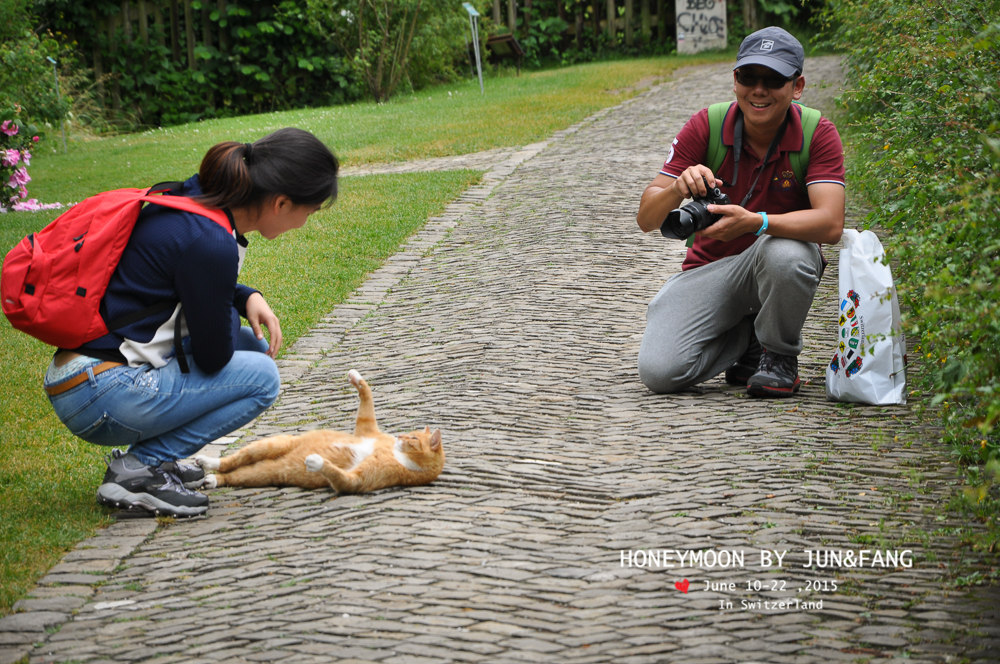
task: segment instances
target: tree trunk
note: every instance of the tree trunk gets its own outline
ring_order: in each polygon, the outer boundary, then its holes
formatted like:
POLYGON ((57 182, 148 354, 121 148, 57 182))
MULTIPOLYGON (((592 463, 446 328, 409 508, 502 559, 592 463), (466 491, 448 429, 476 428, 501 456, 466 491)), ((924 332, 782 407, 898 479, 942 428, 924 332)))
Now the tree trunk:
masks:
POLYGON ((606 31, 613 44, 616 39, 616 15, 617 13, 615 0, 607 0, 606 5, 606 14, 607 22, 606 31))
POLYGON ((125 37, 126 41, 131 41, 132 35, 131 22, 129 14, 129 4, 127 0, 122 0, 121 7, 121 18, 123 33, 125 37))
POLYGON ((163 13, 158 5, 152 4, 151 11, 153 18, 153 25, 156 27, 155 34, 156 43, 162 47, 166 47, 165 37, 166 33, 166 29, 164 25, 163 13))
POLYGON ((661 44, 669 38, 668 29, 668 22, 666 2, 665 0, 656 0, 657 28, 657 37, 661 44))
POLYGON ((203 4, 200 12, 201 18, 201 33, 202 31, 201 43, 206 47, 211 47, 213 41, 212 26, 210 15, 210 10, 207 5, 203 4))
POLYGON ((492 16, 494 24, 499 25, 501 24, 501 5, 500 0, 493 0, 492 5, 492 16))
POLYGON ((193 12, 191 4, 191 0, 184 0, 184 10, 185 36, 187 56, 187 65, 189 70, 196 70, 195 53, 195 34, 193 12))
POLYGON ((174 63, 180 63, 181 57, 179 35, 180 30, 177 0, 170 0, 170 29, 171 51, 174 63))
POLYGON ((507 25, 512 35, 515 34, 516 28, 516 15, 517 11, 516 4, 516 0, 507 0, 507 25))
MULTIPOLYGON (((229 38, 228 40, 229 31, 228 24, 226 27, 219 26, 218 42, 219 50, 223 53, 227 53, 229 48, 229 38)), ((226 17, 226 4, 227 0, 218 0, 217 7, 220 17, 226 17)))
POLYGON ((757 4, 757 0, 742 0, 742 11, 745 28, 748 34, 758 30, 757 4))
POLYGON ((574 28, 575 44, 578 49, 583 49, 584 13, 584 5, 578 0, 575 7, 574 28))
POLYGON ((649 43, 651 40, 652 29, 651 24, 651 18, 650 3, 653 0, 640 0, 641 4, 641 34, 644 45, 649 43))
POLYGON ((144 45, 149 45, 148 15, 145 0, 138 0, 138 19, 140 39, 144 45))
POLYGON ((625 14, 624 18, 625 24, 624 28, 626 45, 630 47, 634 44, 633 26, 634 16, 634 0, 625 0, 625 14))

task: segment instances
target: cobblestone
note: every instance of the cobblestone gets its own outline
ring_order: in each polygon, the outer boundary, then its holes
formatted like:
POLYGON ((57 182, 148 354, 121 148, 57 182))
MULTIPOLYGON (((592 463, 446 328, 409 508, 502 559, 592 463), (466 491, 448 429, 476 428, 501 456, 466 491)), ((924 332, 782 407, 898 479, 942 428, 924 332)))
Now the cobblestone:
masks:
MULTIPOLYGON (((960 590, 947 582, 959 545, 948 533, 952 518, 942 511, 955 473, 936 438, 916 426, 908 408, 846 407, 824 401, 823 376, 836 310, 836 247, 826 249, 831 265, 807 325, 801 397, 781 403, 751 400, 718 378, 681 395, 653 396, 638 381, 635 364, 646 304, 684 255, 681 245, 639 232, 633 220, 640 192, 660 167, 674 132, 699 107, 730 95, 731 75, 725 65, 691 68, 639 96, 528 147, 344 173, 467 167, 487 170, 484 178, 417 233, 401 251, 294 346, 280 363, 284 388, 278 404, 246 430, 208 448, 214 454, 272 432, 320 427, 349 428, 356 404, 344 374, 357 367, 373 385, 381 425, 389 431, 428 425, 442 429, 449 462, 434 485, 343 497, 294 489, 222 489, 214 492, 208 517, 187 521, 121 520, 71 552, 0 625, 0 664, 7 662, 443 662, 761 662, 776 663, 997 661, 996 587, 960 590), (910 568, 805 568, 809 549, 913 550, 910 568), (742 565, 630 566, 622 562, 633 552, 742 552, 742 565), (760 550, 787 551, 781 568, 762 564, 760 550)), ((841 80, 836 57, 810 59, 805 102, 829 111, 841 80)))

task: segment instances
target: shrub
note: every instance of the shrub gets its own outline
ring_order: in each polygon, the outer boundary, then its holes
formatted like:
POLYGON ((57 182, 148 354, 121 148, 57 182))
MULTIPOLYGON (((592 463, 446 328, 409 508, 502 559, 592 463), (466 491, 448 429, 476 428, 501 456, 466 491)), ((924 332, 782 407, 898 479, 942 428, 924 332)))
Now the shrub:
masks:
POLYGON ((857 186, 874 207, 867 221, 888 231, 897 266, 899 294, 907 312, 906 333, 916 341, 922 367, 919 387, 933 395, 930 403, 943 420, 945 436, 971 477, 974 513, 991 525, 992 542, 1000 541, 994 472, 1000 459, 1000 303, 995 293, 1000 259, 1000 176, 1000 78, 1000 5, 997 1, 957 0, 943 5, 915 0, 837 0, 825 18, 839 23, 833 40, 847 52, 849 91, 844 97, 849 119, 848 137, 853 146, 852 186, 857 186))

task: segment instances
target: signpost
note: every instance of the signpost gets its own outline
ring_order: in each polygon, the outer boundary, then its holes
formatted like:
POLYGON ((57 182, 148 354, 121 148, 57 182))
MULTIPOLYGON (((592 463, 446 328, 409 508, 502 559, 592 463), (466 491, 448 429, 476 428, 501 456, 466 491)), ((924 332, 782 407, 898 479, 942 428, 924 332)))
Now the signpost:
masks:
POLYGON ((469 15, 477 70, 478 78, 482 95, 484 92, 480 49, 478 27, 478 20, 480 15, 476 9, 469 3, 465 2, 463 6, 469 15))

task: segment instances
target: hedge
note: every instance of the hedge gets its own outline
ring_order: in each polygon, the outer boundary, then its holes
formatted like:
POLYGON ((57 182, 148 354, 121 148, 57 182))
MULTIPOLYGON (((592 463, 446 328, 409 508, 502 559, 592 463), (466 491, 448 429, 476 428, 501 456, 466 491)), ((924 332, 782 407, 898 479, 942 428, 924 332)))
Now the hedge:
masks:
POLYGON ((927 3, 922 0, 832 0, 827 17, 834 29, 834 45, 846 52, 848 90, 843 99, 848 115, 847 133, 853 156, 850 178, 873 208, 866 222, 887 232, 900 299, 907 312, 905 326, 919 356, 916 388, 927 395, 928 415, 941 419, 945 438, 967 474, 970 513, 989 525, 986 546, 993 547, 1000 539, 998 523, 1000 468, 1000 298, 996 297, 1000 254, 1000 197, 997 183, 1000 157, 1000 0, 953 0, 948 3, 927 3))

